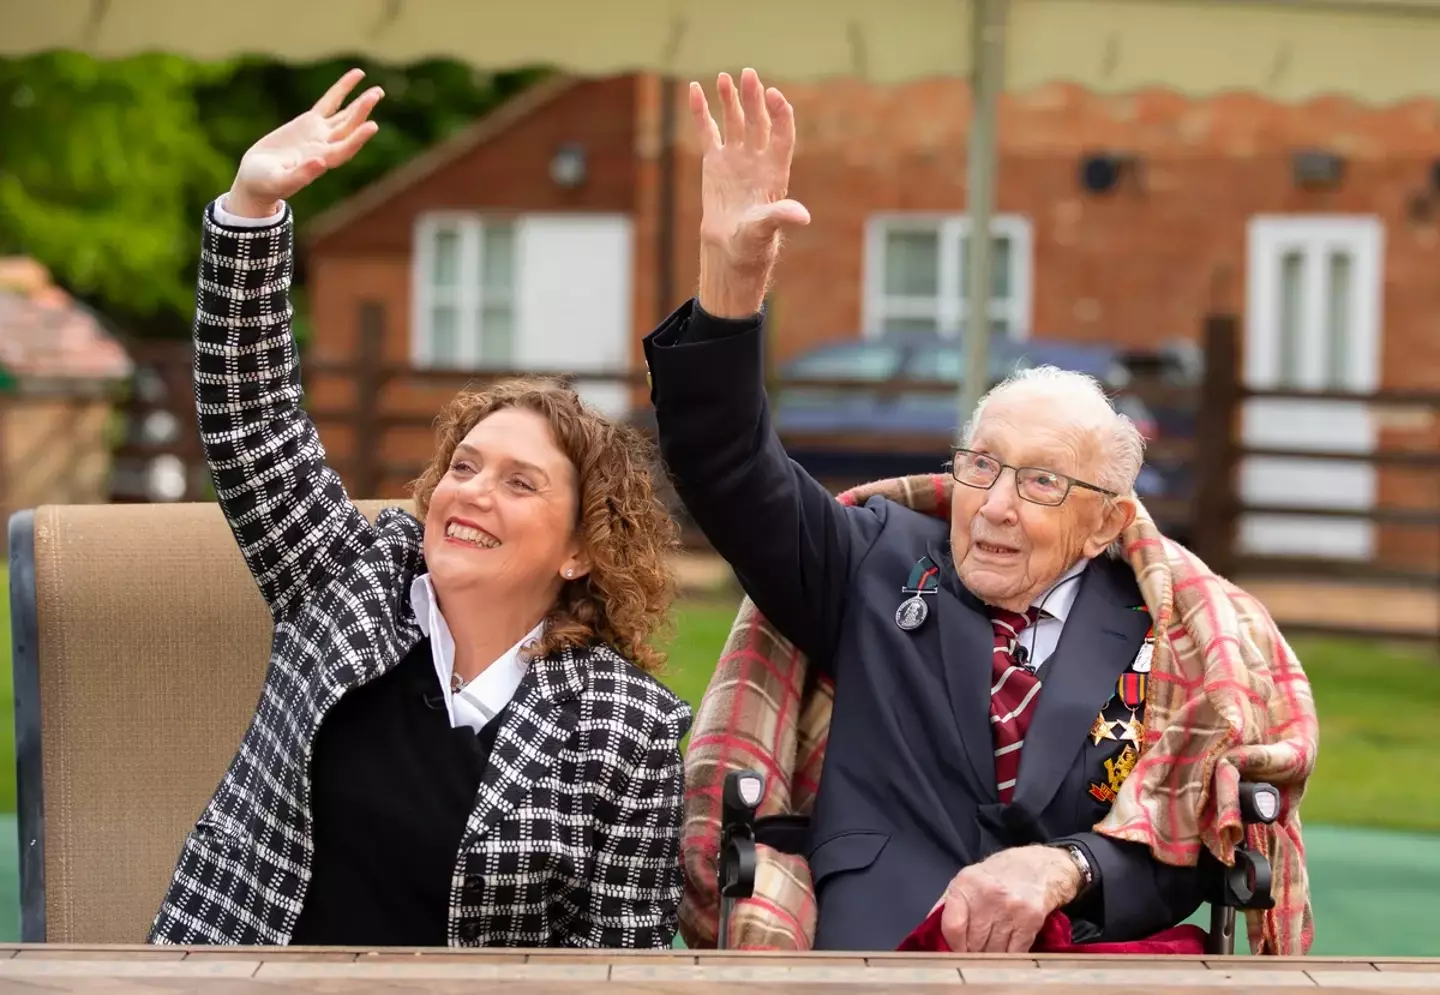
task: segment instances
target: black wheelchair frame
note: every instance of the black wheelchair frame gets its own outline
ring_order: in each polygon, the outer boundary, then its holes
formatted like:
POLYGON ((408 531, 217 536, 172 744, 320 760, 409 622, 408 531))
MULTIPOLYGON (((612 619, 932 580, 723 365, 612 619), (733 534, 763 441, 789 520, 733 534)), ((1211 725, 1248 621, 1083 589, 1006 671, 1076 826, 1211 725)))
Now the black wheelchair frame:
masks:
MULTIPOLYGON (((757 846, 763 844, 781 853, 803 855, 809 817, 785 815, 756 818, 766 788, 763 774, 752 770, 729 771, 724 780, 717 879, 720 906, 716 947, 728 950, 731 916, 736 901, 753 896, 757 869, 757 846)), ((1234 865, 1228 867, 1206 854, 1207 900, 1211 907, 1207 952, 1214 955, 1234 954, 1236 910, 1273 908, 1269 858, 1248 848, 1243 840, 1236 848, 1234 865)), ((1275 786, 1260 782, 1241 782, 1239 801, 1242 821, 1246 826, 1272 824, 1280 813, 1280 794, 1275 786)))

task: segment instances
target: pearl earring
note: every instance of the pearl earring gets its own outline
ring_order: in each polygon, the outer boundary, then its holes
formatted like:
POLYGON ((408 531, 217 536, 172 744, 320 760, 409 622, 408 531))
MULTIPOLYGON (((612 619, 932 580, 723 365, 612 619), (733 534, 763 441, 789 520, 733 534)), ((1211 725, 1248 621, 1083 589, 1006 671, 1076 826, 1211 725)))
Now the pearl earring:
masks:
POLYGON ((573 577, 573 569, 566 568, 565 575, 567 579, 573 577))

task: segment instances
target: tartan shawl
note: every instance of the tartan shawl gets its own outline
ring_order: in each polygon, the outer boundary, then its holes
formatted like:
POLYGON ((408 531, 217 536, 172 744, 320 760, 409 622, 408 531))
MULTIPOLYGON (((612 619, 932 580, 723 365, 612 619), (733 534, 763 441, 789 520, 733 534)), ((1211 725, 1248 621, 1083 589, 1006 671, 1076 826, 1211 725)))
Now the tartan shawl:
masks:
MULTIPOLYGON (((1281 791, 1281 814, 1272 826, 1250 827, 1247 844, 1271 860, 1274 909, 1246 912, 1252 953, 1291 956, 1308 952, 1314 933, 1298 810, 1318 749, 1318 725, 1311 689, 1299 662, 1262 605, 1159 531, 1143 505, 1119 542, 1121 553, 1134 570, 1157 635, 1147 694, 1146 733, 1141 755, 1097 833, 1147 845, 1158 862, 1192 867, 1206 848, 1228 866, 1246 829, 1240 822, 1237 787, 1242 779, 1268 781, 1281 791)), ((744 599, 698 712, 686 759, 684 854, 686 888, 680 911, 680 931, 691 948, 715 947, 718 910, 716 876, 721 797, 724 774, 737 769, 763 770, 768 786, 758 815, 810 814, 818 789, 833 701, 832 682, 811 671, 804 656, 744 599)), ((806 860, 760 846, 754 897, 737 902, 731 924, 731 946, 749 949, 809 949, 813 943, 817 909, 806 860)), ((948 518, 952 480, 946 475, 918 475, 866 484, 838 495, 842 504, 857 505, 878 494, 923 513, 948 518)))

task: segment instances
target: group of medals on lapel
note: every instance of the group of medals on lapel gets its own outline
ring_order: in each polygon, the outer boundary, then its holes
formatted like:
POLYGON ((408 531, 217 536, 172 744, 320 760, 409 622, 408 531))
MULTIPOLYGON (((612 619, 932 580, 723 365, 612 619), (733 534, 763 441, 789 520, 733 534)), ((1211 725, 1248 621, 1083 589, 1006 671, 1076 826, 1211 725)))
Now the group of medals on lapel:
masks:
POLYGON ((1125 743, 1118 754, 1104 760, 1104 777, 1089 784, 1089 793, 1097 800, 1108 804, 1114 801, 1123 783, 1133 770, 1144 744, 1144 723, 1137 713, 1143 712, 1154 651, 1153 625, 1129 669, 1118 678, 1114 691, 1095 718, 1090 730, 1091 743, 1098 746, 1104 739, 1125 743))
MULTIPOLYGON (((1088 733, 1094 746, 1108 740, 1125 743, 1119 753, 1103 760, 1104 777, 1091 782, 1088 789, 1092 797, 1104 803, 1112 803, 1137 762, 1144 743, 1145 728, 1141 717, 1146 699, 1148 679, 1152 666, 1155 638, 1152 624, 1130 668, 1118 678, 1114 690, 1097 715, 1088 733)), ((917 630, 926 620, 930 610, 924 596, 935 594, 938 588, 938 568, 927 555, 918 561, 901 593, 908 596, 898 606, 894 616, 897 627, 906 631, 917 630)), ((1143 606, 1137 606, 1136 611, 1148 610, 1143 606)))

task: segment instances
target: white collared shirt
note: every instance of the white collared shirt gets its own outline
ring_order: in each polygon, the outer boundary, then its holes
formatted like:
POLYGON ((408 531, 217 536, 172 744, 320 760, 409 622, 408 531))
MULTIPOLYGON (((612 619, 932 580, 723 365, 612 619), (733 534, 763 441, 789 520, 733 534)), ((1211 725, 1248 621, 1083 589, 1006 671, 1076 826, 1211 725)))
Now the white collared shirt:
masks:
POLYGON ((1076 598, 1081 582, 1078 578, 1090 563, 1090 559, 1082 558, 1032 601, 1032 606, 1043 607, 1045 615, 1021 633, 1018 642, 1025 650, 1033 666, 1040 667, 1052 655, 1057 645, 1066 620, 1076 598))
POLYGON ((421 631, 430 638, 433 660, 452 727, 468 726, 477 732, 510 703, 529 667, 521 651, 527 644, 539 638, 545 628, 541 622, 455 695, 451 689, 455 650, 454 639, 440 609, 429 574, 421 574, 411 584, 411 600, 421 631))

